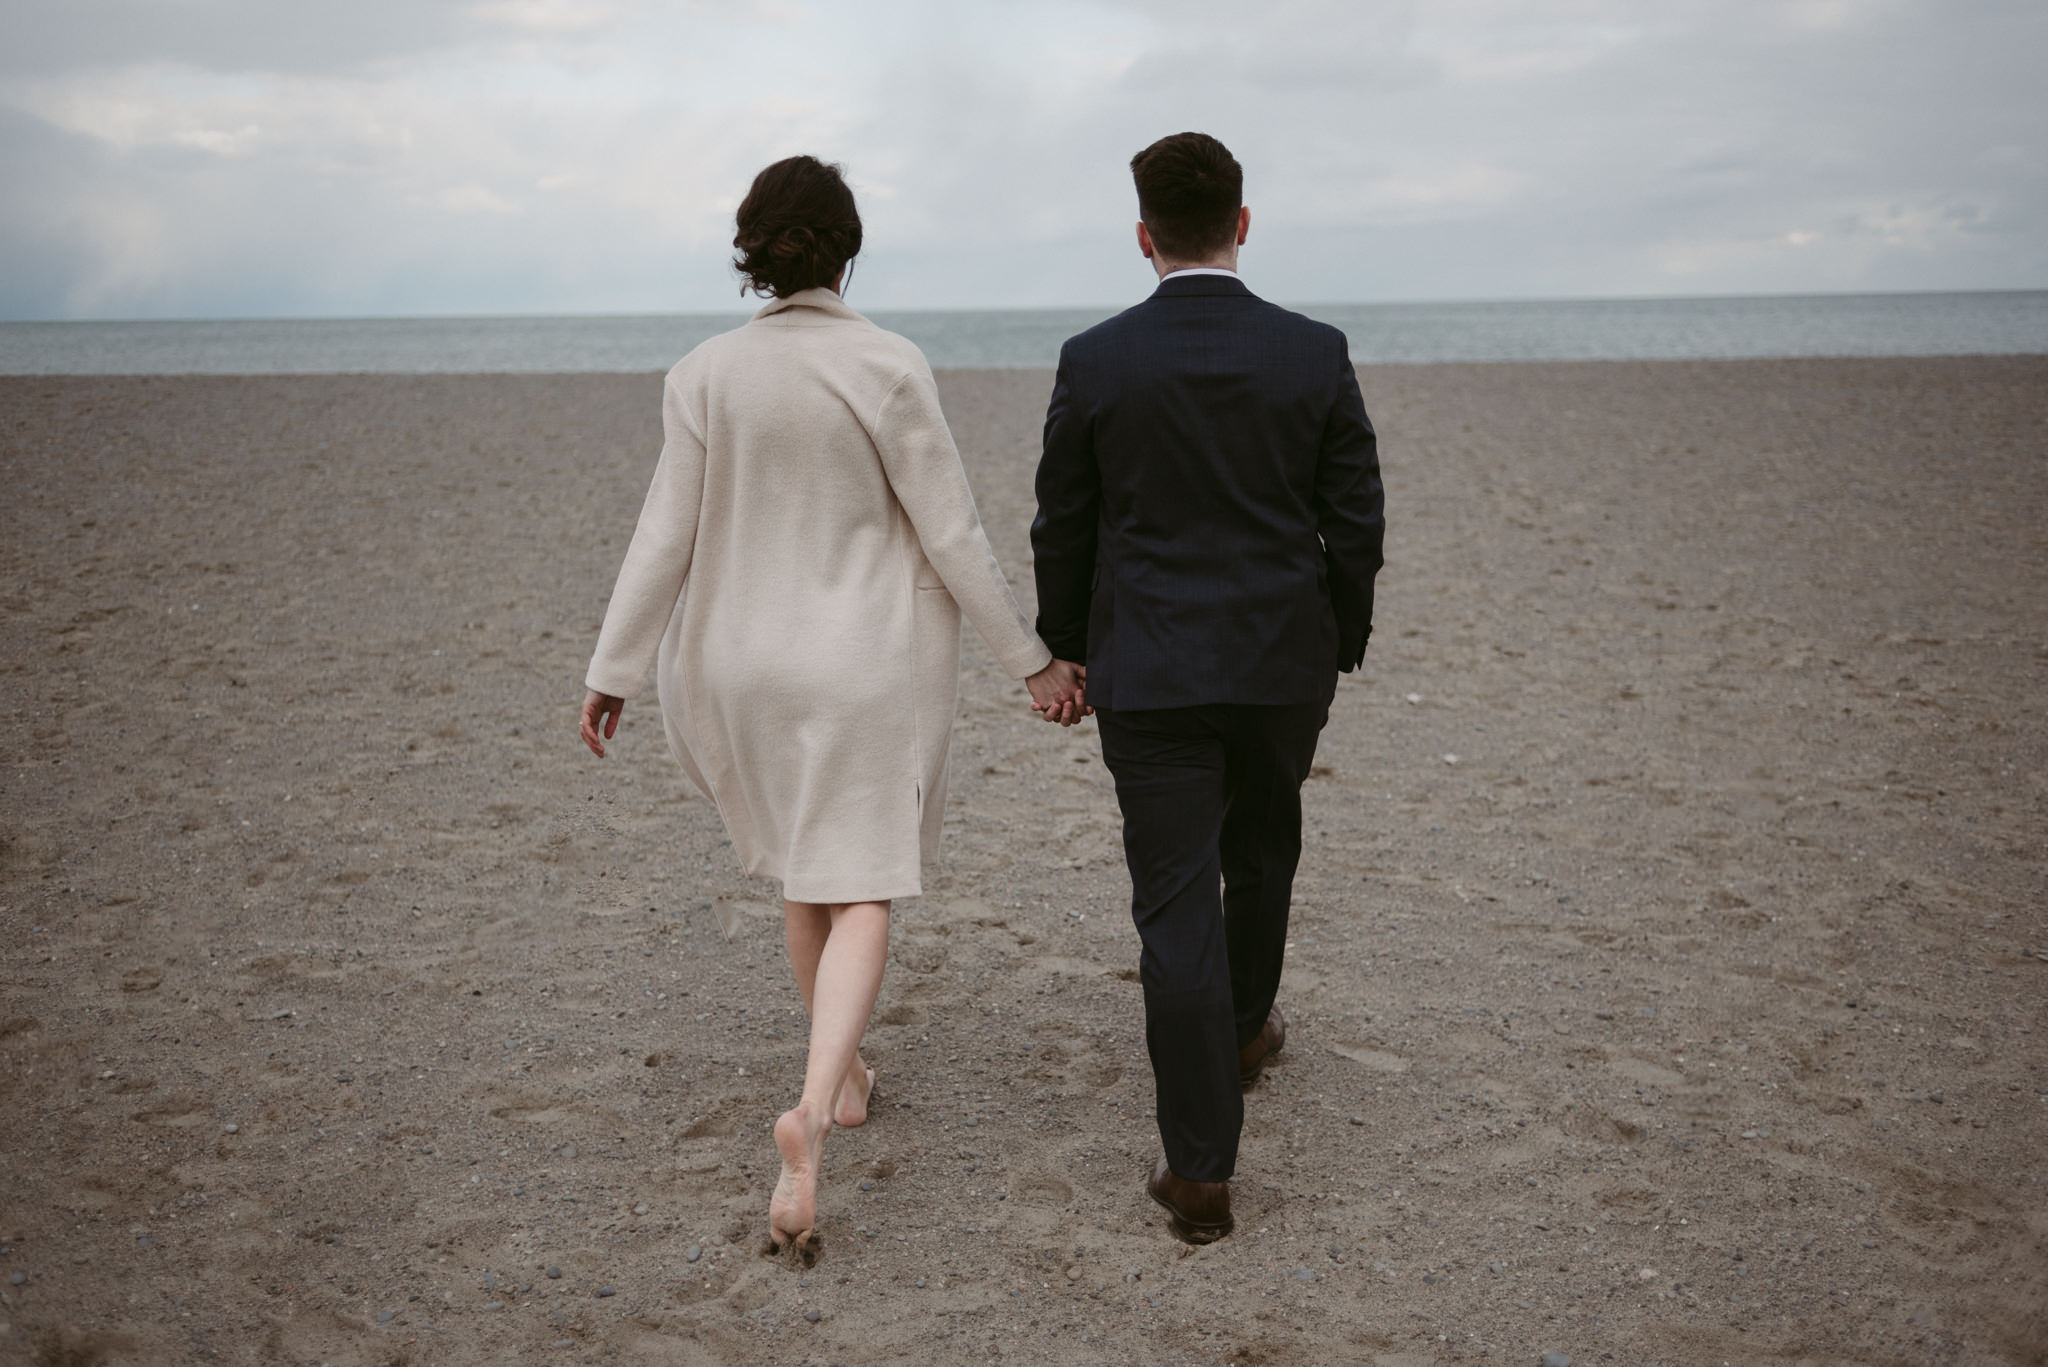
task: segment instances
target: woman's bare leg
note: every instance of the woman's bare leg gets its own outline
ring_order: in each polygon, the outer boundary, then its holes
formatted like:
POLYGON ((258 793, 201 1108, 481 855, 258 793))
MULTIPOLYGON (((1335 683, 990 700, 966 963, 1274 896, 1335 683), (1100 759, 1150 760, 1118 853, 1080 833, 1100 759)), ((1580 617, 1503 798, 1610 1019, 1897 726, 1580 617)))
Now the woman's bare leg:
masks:
POLYGON ((775 1245, 806 1241, 815 1223, 816 1187, 824 1140, 833 1123, 833 1112, 858 1062, 858 1047, 877 998, 886 959, 889 903, 870 902, 824 906, 824 934, 820 943, 817 918, 791 904, 785 916, 792 960, 811 1015, 812 1027, 803 1094, 797 1105, 778 1119, 773 1134, 784 1165, 770 1204, 771 1239, 775 1245))
MULTIPOLYGON (((785 937, 788 953, 807 1015, 811 1015, 819 960, 831 932, 833 910, 829 905, 785 900, 785 937)), ((834 1125, 854 1128, 866 1122, 867 1101, 874 1079, 874 1072, 856 1052, 831 1113, 834 1125)))

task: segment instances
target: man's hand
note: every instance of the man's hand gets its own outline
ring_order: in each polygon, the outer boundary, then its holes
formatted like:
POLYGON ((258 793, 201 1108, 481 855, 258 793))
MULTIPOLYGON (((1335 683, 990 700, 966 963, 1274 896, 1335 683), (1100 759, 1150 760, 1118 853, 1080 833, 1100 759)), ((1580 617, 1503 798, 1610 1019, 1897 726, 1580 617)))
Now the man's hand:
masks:
POLYGON ((1026 679, 1027 687, 1033 699, 1032 710, 1040 714, 1044 720, 1071 727, 1085 716, 1092 715, 1092 709, 1085 704, 1085 667, 1077 663, 1055 659, 1044 669, 1026 679))
POLYGON ((581 714, 581 735, 584 742, 595 755, 601 758, 606 754, 600 735, 599 723, 602 719, 602 735, 604 739, 611 739, 615 734, 623 708, 623 698, 588 690, 583 704, 581 714))

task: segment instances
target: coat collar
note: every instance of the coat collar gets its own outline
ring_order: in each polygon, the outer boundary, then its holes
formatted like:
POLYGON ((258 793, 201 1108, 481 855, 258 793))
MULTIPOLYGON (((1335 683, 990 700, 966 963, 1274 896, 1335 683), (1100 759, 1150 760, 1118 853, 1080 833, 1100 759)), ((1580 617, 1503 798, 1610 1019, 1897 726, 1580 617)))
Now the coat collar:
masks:
POLYGON ((832 288, 821 286, 802 290, 784 298, 772 299, 753 316, 755 322, 791 309, 811 309, 840 318, 865 321, 864 317, 844 303, 843 299, 832 288))
POLYGON ((1230 276, 1190 274, 1159 282, 1152 298, 1200 296, 1230 296, 1253 297, 1252 293, 1240 278, 1230 276))

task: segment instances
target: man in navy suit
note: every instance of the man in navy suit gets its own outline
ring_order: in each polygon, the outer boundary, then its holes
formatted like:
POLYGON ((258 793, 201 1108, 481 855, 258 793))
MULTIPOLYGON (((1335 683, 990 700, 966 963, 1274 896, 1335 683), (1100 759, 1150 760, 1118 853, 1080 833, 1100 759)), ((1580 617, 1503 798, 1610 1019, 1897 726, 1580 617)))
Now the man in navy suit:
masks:
POLYGON ((1200 1244, 1226 1235, 1245 1090, 1285 1039, 1277 995, 1301 834, 1300 794, 1341 672, 1359 666, 1371 628, 1374 579, 1382 562, 1383 502, 1375 442, 1342 332, 1258 299, 1235 273, 1249 225, 1239 164, 1217 139, 1181 132, 1148 146, 1131 161, 1139 202, 1138 246, 1160 276, 1151 298, 1065 343, 1047 416, 1032 535, 1041 635, 1058 658, 1086 662, 1085 688, 1122 809, 1163 1155, 1147 1184, 1181 1238, 1200 1244))

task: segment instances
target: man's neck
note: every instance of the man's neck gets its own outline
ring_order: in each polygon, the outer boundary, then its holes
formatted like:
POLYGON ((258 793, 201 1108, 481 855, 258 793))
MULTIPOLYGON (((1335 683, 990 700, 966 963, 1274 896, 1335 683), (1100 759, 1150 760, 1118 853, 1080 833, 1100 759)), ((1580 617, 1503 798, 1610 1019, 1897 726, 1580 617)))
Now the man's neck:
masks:
POLYGON ((1155 255, 1152 259, 1158 277, 1163 280, 1166 276, 1178 271, 1199 270, 1219 270, 1237 273, 1237 255, 1234 251, 1227 256, 1209 260, 1187 261, 1167 261, 1155 255))

